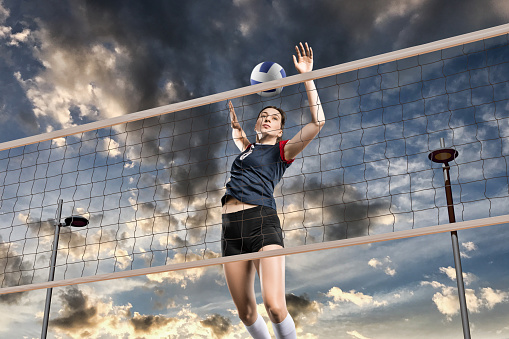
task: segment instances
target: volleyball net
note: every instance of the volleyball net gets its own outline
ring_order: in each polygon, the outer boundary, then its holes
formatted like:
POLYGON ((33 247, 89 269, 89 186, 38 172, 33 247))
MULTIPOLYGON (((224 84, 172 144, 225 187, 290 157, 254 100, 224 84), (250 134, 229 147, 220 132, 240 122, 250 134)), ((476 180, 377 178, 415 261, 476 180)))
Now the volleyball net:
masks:
POLYGON ((219 264, 230 261, 310 251, 508 222, 509 190, 509 24, 489 29, 265 83, 111 119, 0 144, 0 294, 219 264), (285 250, 221 258, 221 201, 231 165, 239 152, 232 139, 227 101, 232 100, 239 121, 251 142, 255 139, 254 126, 259 110, 268 105, 280 106, 288 116, 282 139, 291 139, 310 118, 306 92, 302 82, 314 79, 327 122, 317 136, 287 170, 274 194, 284 234, 285 250), (457 224, 449 226, 441 165, 431 162, 427 154, 440 147, 440 137, 460 154, 449 166, 457 224), (47 281, 59 199, 63 199, 62 217, 77 215, 86 217, 90 222, 86 228, 61 227, 54 283, 47 281), (284 90, 275 98, 263 98, 255 93, 283 86, 284 90))

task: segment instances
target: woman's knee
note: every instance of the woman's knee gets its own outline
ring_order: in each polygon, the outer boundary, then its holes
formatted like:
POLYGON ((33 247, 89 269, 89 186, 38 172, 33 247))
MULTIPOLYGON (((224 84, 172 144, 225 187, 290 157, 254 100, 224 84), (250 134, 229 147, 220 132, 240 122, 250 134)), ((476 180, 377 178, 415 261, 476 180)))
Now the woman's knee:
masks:
POLYGON ((288 313, 286 305, 282 303, 278 303, 266 302, 265 307, 270 318, 273 322, 278 323, 282 322, 284 320, 288 313))
POLYGON ((256 308, 252 309, 254 308, 248 307, 250 308, 238 309, 239 319, 247 326, 249 326, 253 324, 257 319, 258 315, 256 308))

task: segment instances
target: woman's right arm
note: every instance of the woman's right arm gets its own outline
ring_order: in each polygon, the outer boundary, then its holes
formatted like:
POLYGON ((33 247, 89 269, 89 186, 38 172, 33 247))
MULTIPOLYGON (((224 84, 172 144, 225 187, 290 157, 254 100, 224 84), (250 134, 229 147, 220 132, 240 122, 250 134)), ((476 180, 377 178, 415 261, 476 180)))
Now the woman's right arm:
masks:
POLYGON ((236 146, 238 147, 240 151, 244 151, 250 144, 250 143, 246 135, 237 119, 233 105, 230 100, 228 103, 232 130, 232 136, 236 146))

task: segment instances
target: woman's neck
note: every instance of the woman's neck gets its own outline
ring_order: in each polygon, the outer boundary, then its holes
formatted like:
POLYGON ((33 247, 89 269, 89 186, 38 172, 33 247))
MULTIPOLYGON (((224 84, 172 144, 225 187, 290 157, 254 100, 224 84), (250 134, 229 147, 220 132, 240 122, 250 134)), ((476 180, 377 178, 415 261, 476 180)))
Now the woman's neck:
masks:
POLYGON ((272 145, 276 145, 278 141, 277 142, 277 138, 273 138, 267 137, 269 138, 265 138, 259 139, 257 136, 256 141, 257 144, 272 145))

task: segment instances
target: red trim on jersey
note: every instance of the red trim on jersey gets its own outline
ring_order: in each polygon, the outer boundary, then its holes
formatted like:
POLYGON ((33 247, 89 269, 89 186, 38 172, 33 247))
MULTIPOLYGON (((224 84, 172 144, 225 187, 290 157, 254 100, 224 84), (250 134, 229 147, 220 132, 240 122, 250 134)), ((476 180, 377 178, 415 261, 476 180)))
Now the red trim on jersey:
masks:
POLYGON ((280 155, 282 160, 288 164, 290 164, 296 159, 293 159, 289 160, 285 159, 284 152, 284 147, 289 140, 284 140, 279 143, 280 151, 280 155))

